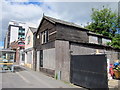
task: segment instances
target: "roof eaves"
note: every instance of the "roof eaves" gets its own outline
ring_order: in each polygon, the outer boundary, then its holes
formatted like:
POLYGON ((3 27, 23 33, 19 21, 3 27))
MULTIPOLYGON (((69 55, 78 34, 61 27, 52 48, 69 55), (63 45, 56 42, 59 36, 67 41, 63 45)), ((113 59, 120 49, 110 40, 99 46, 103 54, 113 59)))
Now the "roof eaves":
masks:
POLYGON ((109 48, 114 50, 118 50, 120 53, 120 49, 119 48, 111 47, 113 46, 103 45, 99 44, 91 43, 79 42, 71 41, 69 42, 76 43, 84 45, 94 46, 95 47, 96 46, 104 48, 109 48))
POLYGON ((89 35, 93 35, 103 37, 108 39, 112 39, 112 38, 105 36, 103 36, 103 35, 92 32, 88 32, 89 35))
POLYGON ((56 22, 56 21, 46 16, 42 17, 49 21, 53 23, 54 25, 56 22))
POLYGON ((34 30, 31 29, 32 34, 33 33, 37 32, 37 28, 34 30))

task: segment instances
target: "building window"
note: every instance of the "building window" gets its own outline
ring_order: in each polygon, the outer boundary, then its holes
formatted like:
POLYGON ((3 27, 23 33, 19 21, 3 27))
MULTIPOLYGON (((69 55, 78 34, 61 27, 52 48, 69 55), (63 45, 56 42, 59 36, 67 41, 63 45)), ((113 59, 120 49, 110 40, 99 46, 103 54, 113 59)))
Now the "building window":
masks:
POLYGON ((21 27, 20 26, 18 33, 19 31, 18 35, 18 39, 23 38, 24 40, 25 36, 25 29, 21 27))
POLYGON ((30 36, 28 36, 28 40, 27 44, 31 43, 30 42, 30 36))
POLYGON ((102 38, 100 37, 98 37, 98 44, 102 44, 102 38))
POLYGON ((47 43, 49 39, 49 36, 48 31, 43 31, 45 32, 41 32, 41 40, 42 38, 41 43, 42 44, 47 43))
POLYGON ((25 61, 25 54, 22 54, 22 61, 25 61))

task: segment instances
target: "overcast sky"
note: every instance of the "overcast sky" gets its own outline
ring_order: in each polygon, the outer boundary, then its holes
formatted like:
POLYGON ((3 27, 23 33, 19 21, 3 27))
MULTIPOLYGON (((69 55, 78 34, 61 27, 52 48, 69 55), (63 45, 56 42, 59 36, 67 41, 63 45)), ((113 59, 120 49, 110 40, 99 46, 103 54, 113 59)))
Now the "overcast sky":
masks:
POLYGON ((73 22, 80 25, 84 25, 88 22, 91 22, 90 16, 92 11, 91 10, 92 8, 96 8, 101 9, 103 5, 106 7, 110 8, 114 11, 117 12, 118 7, 118 3, 117 0, 113 2, 40 2, 40 0, 2 0, 2 10, 0 10, 1 14, 2 13, 0 17, 0 21, 1 23, 2 21, 2 26, 0 22, 0 25, 1 32, 0 35, 0 46, 3 45, 1 41, 3 41, 5 34, 7 30, 8 24, 8 22, 12 20, 19 21, 27 23, 33 23, 34 26, 38 27, 39 24, 42 17, 43 13, 48 16, 49 16, 63 20, 73 22))

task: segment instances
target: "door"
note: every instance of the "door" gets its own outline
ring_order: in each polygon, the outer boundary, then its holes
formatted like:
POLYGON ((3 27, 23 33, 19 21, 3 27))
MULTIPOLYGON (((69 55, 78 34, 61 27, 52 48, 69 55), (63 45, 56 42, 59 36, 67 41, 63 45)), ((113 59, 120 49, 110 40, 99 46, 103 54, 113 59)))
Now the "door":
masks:
POLYGON ((40 67, 43 67, 43 50, 40 50, 40 67))
POLYGON ((39 66, 40 62, 40 51, 37 51, 37 66, 36 64, 37 68, 36 66, 37 71, 39 71, 39 68, 40 64, 39 66))

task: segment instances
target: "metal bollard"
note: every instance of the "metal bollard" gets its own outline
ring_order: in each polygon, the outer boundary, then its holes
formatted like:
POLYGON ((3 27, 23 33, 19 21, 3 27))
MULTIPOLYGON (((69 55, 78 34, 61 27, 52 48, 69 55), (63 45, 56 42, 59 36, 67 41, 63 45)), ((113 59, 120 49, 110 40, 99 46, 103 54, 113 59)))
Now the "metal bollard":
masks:
POLYGON ((11 72, 14 72, 14 65, 12 65, 11 68, 11 72))

